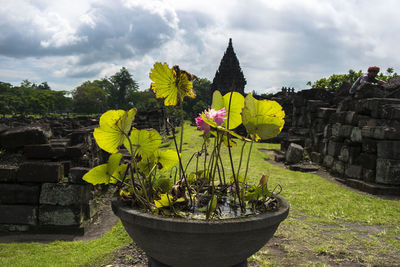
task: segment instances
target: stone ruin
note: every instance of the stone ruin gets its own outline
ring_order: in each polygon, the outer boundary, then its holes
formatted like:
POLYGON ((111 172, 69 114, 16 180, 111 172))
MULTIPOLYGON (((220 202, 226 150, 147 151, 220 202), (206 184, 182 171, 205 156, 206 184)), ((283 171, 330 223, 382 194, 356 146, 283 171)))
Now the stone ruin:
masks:
POLYGON ((276 156, 276 161, 284 161, 293 169, 297 170, 298 164, 310 162, 323 167, 337 178, 341 182, 366 192, 379 195, 400 195, 400 77, 396 77, 383 87, 372 85, 365 85, 355 97, 348 96, 349 84, 344 84, 338 93, 334 93, 321 89, 314 89, 304 90, 291 95, 279 93, 275 96, 275 100, 281 103, 286 113, 286 123, 282 132, 275 141, 281 142, 281 153, 276 156))
MULTIPOLYGON (((0 232, 63 233, 83 234, 85 226, 96 216, 97 209, 96 202, 93 198, 96 191, 94 187, 82 180, 83 175, 93 167, 106 162, 109 154, 98 148, 92 135, 94 128, 98 127, 98 118, 83 117, 63 118, 52 117, 37 119, 26 117, 0 118, 0 232)), ((162 133, 167 134, 166 118, 162 109, 137 113, 133 126, 137 128, 153 128, 162 133)))

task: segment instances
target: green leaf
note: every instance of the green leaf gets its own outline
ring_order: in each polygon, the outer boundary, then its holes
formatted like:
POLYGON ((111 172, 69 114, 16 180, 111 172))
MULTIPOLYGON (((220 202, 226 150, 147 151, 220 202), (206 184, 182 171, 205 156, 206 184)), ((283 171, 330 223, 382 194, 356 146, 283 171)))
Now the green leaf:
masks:
POLYGON ((129 139, 124 139, 124 145, 128 150, 134 158, 138 153, 143 159, 152 156, 154 152, 158 149, 162 141, 160 134, 156 130, 152 129, 143 129, 145 130, 132 129, 129 139), (130 148, 132 144, 132 149, 130 148))
POLYGON ((117 169, 118 168, 123 155, 121 154, 123 153, 117 153, 109 156, 109 159, 107 165, 107 173, 110 175, 112 175, 117 169))
POLYGON ((171 178, 164 176, 158 176, 160 177, 156 177, 153 181, 153 185, 154 189, 158 189, 162 192, 164 193, 169 192, 172 188, 173 184, 173 180, 171 178))
MULTIPOLYGON (((241 183, 245 182, 244 181, 244 176, 240 175, 241 174, 236 174, 238 182, 241 183)), ((235 181, 233 174, 230 178, 230 183, 234 183, 235 181)))
POLYGON ((161 171, 165 171, 177 164, 179 160, 177 152, 172 150, 156 150, 154 153, 155 160, 156 162, 161 164, 162 168, 161 167, 161 171))
POLYGON ((137 166, 141 172, 147 176, 150 172, 156 163, 155 160, 154 156, 149 156, 151 157, 144 158, 140 161, 138 162, 137 166))
POLYGON ((96 141, 99 147, 108 152, 112 154, 117 153, 119 148, 123 143, 131 128, 132 122, 135 119, 136 109, 132 109, 128 111, 120 110, 110 110, 106 112, 100 117, 99 128, 95 129, 93 134, 96 141))
POLYGON ((257 100, 250 94, 248 94, 245 100, 245 106, 243 110, 242 115, 243 123, 247 131, 252 137, 256 142, 260 139, 267 139, 272 138, 278 135, 282 129, 284 125, 284 120, 285 114, 280 105, 276 101, 264 100, 257 100))
POLYGON ((214 194, 211 200, 209 201, 208 206, 209 214, 215 213, 213 212, 216 210, 217 204, 217 196, 214 194))
MULTIPOLYGON (((197 172, 193 172, 188 175, 187 180, 188 183, 193 183, 199 179, 205 179, 209 180, 209 176, 210 176, 208 171, 202 170, 198 170, 197 172)), ((215 177, 214 178, 215 180, 215 177)))
POLYGON ((128 165, 129 164, 120 164, 117 169, 113 172, 112 177, 110 177, 110 183, 116 183, 119 179, 120 181, 127 180, 129 179, 124 179, 125 177, 126 172, 128 165))
POLYGON ((224 124, 226 128, 230 130, 235 128, 239 126, 242 122, 241 112, 244 106, 244 98, 239 92, 233 92, 227 93, 223 97, 219 91, 214 91, 213 96, 212 109, 219 110, 223 108, 228 112, 229 116, 229 128, 227 125, 228 119, 226 119, 224 124))
POLYGON ((164 98, 164 104, 167 106, 173 106, 178 104, 178 98, 181 102, 186 95, 191 98, 195 98, 195 94, 193 90, 193 85, 189 80, 187 75, 183 72, 179 71, 179 68, 177 68, 178 72, 174 69, 168 67, 167 63, 161 64, 160 62, 156 62, 151 70, 150 75, 149 73, 150 79, 154 82, 150 85, 152 89, 156 95, 157 98, 164 98))
POLYGON ((84 175, 82 179, 89 183, 94 185, 99 184, 108 184, 110 180, 110 176, 107 172, 108 167, 107 165, 109 164, 103 164, 93 168, 88 172, 84 175))
POLYGON ((166 207, 170 206, 170 204, 174 205, 173 197, 171 195, 167 194, 161 194, 159 200, 154 200, 154 202, 155 206, 159 208, 166 207))

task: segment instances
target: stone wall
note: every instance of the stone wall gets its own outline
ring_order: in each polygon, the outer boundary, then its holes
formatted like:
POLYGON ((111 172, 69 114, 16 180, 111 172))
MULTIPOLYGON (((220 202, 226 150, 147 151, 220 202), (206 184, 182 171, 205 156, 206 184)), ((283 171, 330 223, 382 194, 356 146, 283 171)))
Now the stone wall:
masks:
MULTIPOLYGON (((93 131, 98 125, 98 117, 92 118, 83 116, 72 118, 43 118, 39 119, 23 117, 9 118, 0 118, 0 232, 21 231, 59 233, 83 233, 85 224, 96 215, 96 206, 93 200, 93 187, 82 180, 83 175, 93 167, 103 163, 108 159, 108 154, 97 147, 93 135, 93 131)), ((162 111, 155 110, 146 112, 138 112, 134 122, 134 126, 141 129, 146 128, 154 128, 162 133, 166 134, 166 121, 162 111)))
POLYGON ((286 153, 291 142, 302 146, 305 152, 304 159, 321 165, 337 177, 342 182, 373 194, 400 195, 400 98, 382 98, 386 94, 395 95, 396 87, 391 89, 367 86, 364 91, 355 97, 334 95, 324 90, 313 89, 301 91, 291 96, 291 112, 287 112, 290 124, 285 125, 281 140, 281 149, 286 153), (372 97, 376 94, 382 97, 372 97))

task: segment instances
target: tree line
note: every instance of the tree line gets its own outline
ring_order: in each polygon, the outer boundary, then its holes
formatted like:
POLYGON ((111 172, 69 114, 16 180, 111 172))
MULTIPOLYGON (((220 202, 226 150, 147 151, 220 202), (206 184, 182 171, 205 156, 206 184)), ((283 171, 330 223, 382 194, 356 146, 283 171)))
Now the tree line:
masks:
MULTIPOLYGON (((106 77, 98 80, 86 81, 71 91, 60 91, 52 90, 46 81, 38 85, 27 80, 22 81, 19 86, 14 86, 9 83, 0 82, 0 114, 6 115, 19 114, 23 115, 34 114, 45 115, 51 113, 57 113, 98 114, 110 109, 128 109, 135 106, 138 110, 145 110, 157 108, 165 108, 160 100, 156 99, 154 93, 149 89, 140 92, 138 84, 126 68, 122 67, 119 71, 110 77, 106 77)), ((193 82, 196 98, 186 101, 183 108, 186 114, 186 118, 193 118, 205 109, 211 104, 211 82, 203 77, 193 82)))

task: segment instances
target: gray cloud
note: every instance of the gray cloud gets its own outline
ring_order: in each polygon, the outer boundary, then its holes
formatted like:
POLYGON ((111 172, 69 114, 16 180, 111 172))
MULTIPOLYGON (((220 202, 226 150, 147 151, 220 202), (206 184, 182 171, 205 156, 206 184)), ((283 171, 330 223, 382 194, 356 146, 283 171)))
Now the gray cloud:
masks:
POLYGON ((19 58, 33 56, 80 55, 79 65, 86 65, 97 62, 121 59, 125 59, 130 57, 141 56, 158 47, 173 37, 175 30, 159 14, 153 13, 140 7, 126 8, 120 2, 114 1, 112 6, 106 6, 102 4, 96 4, 91 7, 90 11, 86 16, 90 18, 94 24, 82 23, 76 30, 74 34, 70 34, 69 38, 75 38, 75 41, 61 45, 54 45, 52 33, 41 28, 35 23, 33 18, 21 22, 9 19, 1 22, 2 32, 2 36, 0 40, 0 54, 6 56, 19 58))

